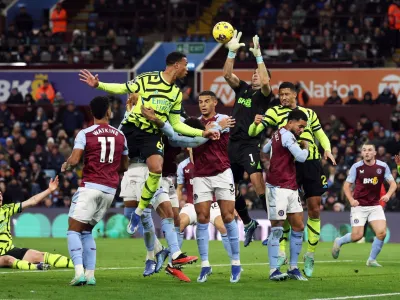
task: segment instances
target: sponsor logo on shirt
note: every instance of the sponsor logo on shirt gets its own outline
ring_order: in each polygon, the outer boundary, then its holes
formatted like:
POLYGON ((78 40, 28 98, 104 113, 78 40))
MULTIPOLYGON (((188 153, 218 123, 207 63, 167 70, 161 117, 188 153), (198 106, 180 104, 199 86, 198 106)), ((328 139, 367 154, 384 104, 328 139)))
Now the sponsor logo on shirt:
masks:
POLYGON ((371 184, 375 185, 378 184, 378 177, 374 176, 376 177, 370 178, 364 178, 363 183, 364 184, 371 184))

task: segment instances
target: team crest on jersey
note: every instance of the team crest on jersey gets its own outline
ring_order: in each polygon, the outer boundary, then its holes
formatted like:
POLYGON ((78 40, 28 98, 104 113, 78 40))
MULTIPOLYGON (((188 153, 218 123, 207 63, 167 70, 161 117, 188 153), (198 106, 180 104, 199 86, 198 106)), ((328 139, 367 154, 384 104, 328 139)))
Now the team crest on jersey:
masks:
POLYGON ((377 168, 377 173, 378 175, 382 174, 382 170, 379 168, 378 170, 377 168))
POLYGON ((279 210, 278 214, 279 216, 283 216, 284 215, 284 211, 283 210, 279 210))
POLYGON ((359 223, 359 219, 354 219, 354 224, 358 224, 359 223))

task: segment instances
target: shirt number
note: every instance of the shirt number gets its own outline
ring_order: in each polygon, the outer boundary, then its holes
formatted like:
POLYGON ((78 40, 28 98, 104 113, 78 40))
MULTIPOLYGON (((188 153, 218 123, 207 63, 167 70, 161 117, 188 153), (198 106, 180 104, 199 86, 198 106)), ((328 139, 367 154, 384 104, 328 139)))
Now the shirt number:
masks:
POLYGON ((101 144, 100 162, 102 163, 106 163, 105 162, 107 147, 107 141, 110 145, 110 150, 108 159, 108 163, 113 163, 115 147, 115 137, 98 137, 98 142, 102 143, 101 144))

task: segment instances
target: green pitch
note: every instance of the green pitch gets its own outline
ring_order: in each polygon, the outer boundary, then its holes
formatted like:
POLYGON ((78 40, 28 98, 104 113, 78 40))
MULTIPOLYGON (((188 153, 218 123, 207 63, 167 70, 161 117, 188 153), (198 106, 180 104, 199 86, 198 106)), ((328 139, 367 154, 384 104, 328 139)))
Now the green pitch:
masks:
MULTIPOLYGON (((185 273, 192 279, 192 283, 182 283, 168 276, 163 272, 144 279, 142 275, 145 253, 142 239, 97 239, 97 259, 99 268, 96 272, 97 286, 69 287, 68 283, 73 278, 73 270, 57 269, 46 271, 25 271, 0 269, 0 299, 95 299, 137 299, 141 300, 154 299, 183 299, 187 300, 200 299, 238 299, 307 299, 384 294, 395 294, 384 296, 380 299, 400 299, 399 272, 400 244, 386 244, 378 258, 384 268, 367 268, 365 264, 372 244, 354 244, 343 246, 339 261, 332 260, 330 252, 331 243, 321 243, 317 250, 317 260, 313 277, 307 283, 290 280, 283 282, 272 282, 268 281, 267 249, 258 241, 253 242, 249 247, 241 249, 241 260, 244 271, 238 284, 229 284, 230 266, 221 242, 214 241, 210 242, 210 261, 213 266, 213 273, 205 284, 195 282, 200 270, 200 262, 184 269, 185 273)), ((14 245, 68 255, 67 242, 62 239, 16 239, 14 245)), ((197 255, 197 247, 195 241, 185 241, 183 249, 192 255, 197 255)))

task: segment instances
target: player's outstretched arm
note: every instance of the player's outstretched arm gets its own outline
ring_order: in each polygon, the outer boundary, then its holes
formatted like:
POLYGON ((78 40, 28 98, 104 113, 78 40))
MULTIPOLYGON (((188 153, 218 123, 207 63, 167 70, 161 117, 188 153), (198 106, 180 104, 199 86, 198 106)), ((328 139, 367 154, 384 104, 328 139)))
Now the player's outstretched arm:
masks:
POLYGON ((136 91, 131 90, 128 86, 129 83, 124 83, 120 84, 116 83, 104 83, 99 81, 98 74, 94 75, 89 71, 85 69, 84 70, 80 70, 79 76, 81 81, 93 88, 96 88, 105 91, 109 93, 118 94, 122 94, 135 93, 136 91))
POLYGON ((40 193, 35 195, 27 200, 22 202, 21 205, 21 209, 23 210, 26 208, 32 207, 37 205, 58 188, 59 182, 58 176, 56 176, 54 180, 51 177, 49 184, 48 189, 40 193))
POLYGON ((238 33, 236 29, 232 38, 229 42, 228 42, 226 46, 229 50, 228 56, 224 65, 223 71, 223 75, 226 81, 230 86, 232 89, 239 87, 240 83, 240 79, 234 74, 233 73, 233 67, 237 50, 241 47, 246 45, 243 43, 239 43, 241 38, 242 34, 241 32, 238 33))
POLYGON ((263 115, 258 115, 258 113, 255 117, 254 121, 250 126, 248 132, 249 136, 253 137, 258 135, 266 128, 266 124, 268 124, 266 118, 265 120, 263 115))
POLYGON ((268 153, 271 151, 272 143, 272 139, 271 139, 263 146, 262 151, 262 152, 267 154, 268 153))
POLYGON ((253 42, 254 48, 249 49, 253 54, 256 59, 261 85, 261 91, 264 96, 267 96, 271 94, 270 78, 267 71, 262 55, 259 42, 259 38, 256 34, 253 38, 253 42))
POLYGON ((61 168, 61 172, 69 171, 70 170, 80 162, 78 161, 80 161, 84 151, 85 150, 81 149, 74 148, 70 156, 67 160, 68 161, 64 162, 61 168))

